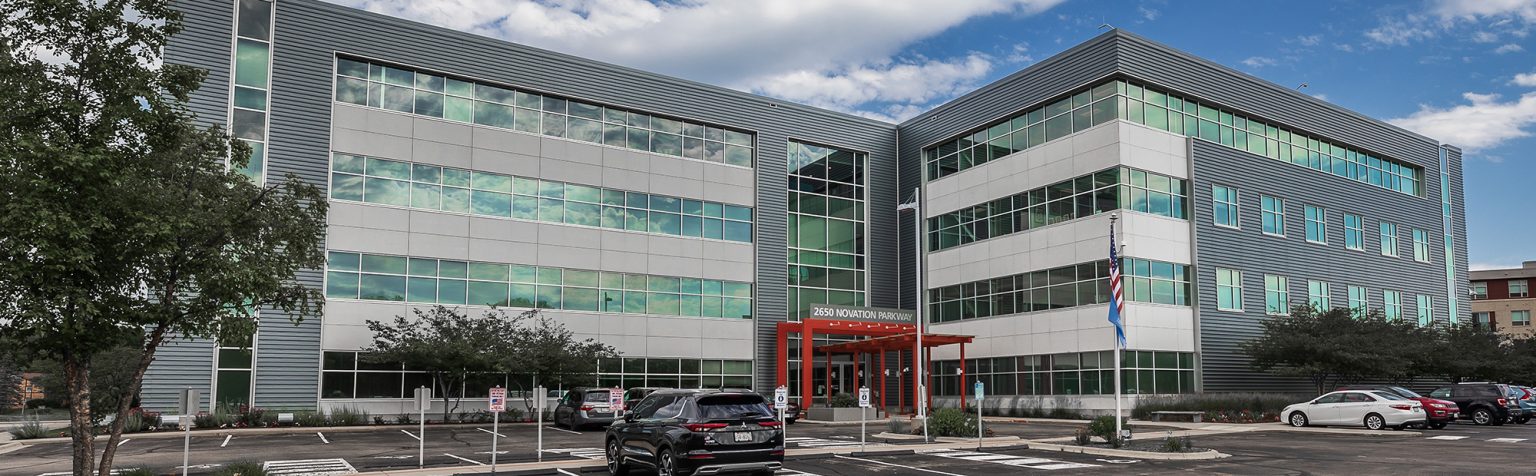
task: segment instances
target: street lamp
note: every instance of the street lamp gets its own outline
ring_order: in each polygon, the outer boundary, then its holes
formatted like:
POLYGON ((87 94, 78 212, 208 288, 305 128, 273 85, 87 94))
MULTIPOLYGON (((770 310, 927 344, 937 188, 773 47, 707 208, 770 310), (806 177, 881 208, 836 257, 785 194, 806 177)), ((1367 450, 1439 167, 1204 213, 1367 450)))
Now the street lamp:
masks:
POLYGON ((897 212, 912 210, 914 233, 913 245, 914 257, 915 281, 914 288, 916 292, 915 301, 916 348, 914 353, 918 386, 916 399, 918 403, 917 408, 918 417, 923 423, 924 441, 930 441, 928 426, 926 420, 926 400, 927 390, 923 377, 924 373, 923 368, 924 363, 923 352, 924 319, 923 304, 924 293, 922 275, 923 268, 922 247, 921 187, 916 187, 913 192, 911 201, 898 205, 897 212))

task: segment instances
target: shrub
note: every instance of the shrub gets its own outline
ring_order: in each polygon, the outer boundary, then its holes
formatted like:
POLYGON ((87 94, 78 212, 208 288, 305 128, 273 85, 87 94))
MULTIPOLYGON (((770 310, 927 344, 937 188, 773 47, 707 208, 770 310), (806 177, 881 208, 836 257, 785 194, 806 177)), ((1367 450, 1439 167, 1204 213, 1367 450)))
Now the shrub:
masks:
POLYGON ((941 408, 930 414, 928 420, 929 432, 935 436, 964 437, 976 436, 977 432, 976 423, 974 415, 954 408, 941 408))
POLYGON ((411 424, 415 422, 409 414, 401 414, 396 417, 395 422, 402 425, 411 424))
POLYGON ((228 465, 215 472, 215 476, 265 476, 268 474, 260 463, 252 461, 238 461, 228 465))
POLYGON ((847 393, 840 393, 833 396, 830 401, 832 407, 839 408, 849 408, 857 406, 857 399, 853 396, 847 393))
POLYGON ((1277 422, 1279 411, 1286 406, 1310 398, 1302 395, 1254 393, 1209 393, 1166 396, 1153 396, 1140 398, 1130 414, 1134 419, 1149 419, 1153 411, 1198 411, 1205 412, 1205 418, 1215 421, 1246 422, 1268 421, 1273 417, 1277 422))
POLYGON ((1073 439, 1074 443, 1080 446, 1086 446, 1090 444, 1092 435, 1086 428, 1080 428, 1075 431, 1073 439))
POLYGON ((250 406, 243 406, 237 417, 237 425, 245 427, 263 427, 270 426, 276 422, 276 414, 266 409, 250 406))
POLYGON ((48 399, 39 398, 35 399, 30 399, 25 402, 25 409, 41 409, 53 407, 52 403, 48 399))
POLYGON ((1189 440, 1187 437, 1180 438, 1169 436, 1164 439, 1161 447, 1161 451, 1166 452, 1176 453, 1189 451, 1191 448, 1189 440))
POLYGON ((48 436, 48 431, 36 420, 29 420, 11 428, 9 431, 13 439, 17 440, 43 438, 48 436))
POLYGON ((368 420, 369 415, 367 411, 348 406, 332 409, 327 423, 334 426, 349 426, 364 425, 368 420))
POLYGON ((888 421, 888 426, 887 430, 891 433, 900 434, 907 432, 908 428, 907 421, 897 417, 891 417, 888 421))
POLYGON ((512 421, 516 421, 520 420, 524 418, 524 410, 517 408, 512 408, 508 407, 506 411, 506 419, 512 421))
POLYGON ((194 417, 194 428, 228 428, 238 426, 241 421, 242 413, 224 404, 216 405, 213 413, 201 412, 194 417))
POLYGON ((139 408, 132 408, 125 418, 124 423, 124 431, 129 433, 138 432, 151 431, 159 428, 162 423, 160 414, 155 412, 146 412, 139 408))
POLYGON ((1091 435, 1103 438, 1115 447, 1120 447, 1122 442, 1120 437, 1116 432, 1116 420, 1114 416, 1110 415, 1105 415, 1094 418, 1089 425, 1088 430, 1091 435))
POLYGON ((374 425, 383 425, 387 423, 383 416, 373 416, 372 419, 374 425))
POLYGON ((111 473, 120 476, 158 476, 155 470, 145 468, 130 468, 126 469, 121 469, 115 470, 111 473))
POLYGON ((294 413, 294 422, 297 426, 308 427, 322 427, 328 425, 328 420, 325 415, 314 411, 299 411, 294 413))

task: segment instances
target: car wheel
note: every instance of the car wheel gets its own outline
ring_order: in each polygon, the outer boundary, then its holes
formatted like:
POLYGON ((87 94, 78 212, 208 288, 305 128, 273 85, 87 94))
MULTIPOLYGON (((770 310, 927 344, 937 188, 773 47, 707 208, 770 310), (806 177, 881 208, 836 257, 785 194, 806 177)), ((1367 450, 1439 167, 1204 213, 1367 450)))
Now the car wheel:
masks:
POLYGON ((670 449, 664 449, 658 453, 657 462, 657 476, 683 476, 678 471, 676 467, 676 462, 673 454, 670 449))
POLYGON ((1364 424, 1366 428, 1375 431, 1382 430, 1386 425, 1383 417, 1375 413, 1371 413, 1366 416, 1364 420, 1364 424))
POLYGON ((1291 414, 1288 421, 1293 427, 1304 427, 1308 425, 1308 418, 1303 412, 1298 411, 1291 414))
POLYGON ((1476 425, 1490 425, 1495 419, 1494 414, 1489 410, 1485 408, 1480 408, 1473 411, 1471 418, 1476 425))
POLYGON ((607 446, 607 467, 611 475, 620 476, 628 474, 628 468, 624 462, 624 456, 621 450, 621 447, 617 439, 610 439, 607 446))

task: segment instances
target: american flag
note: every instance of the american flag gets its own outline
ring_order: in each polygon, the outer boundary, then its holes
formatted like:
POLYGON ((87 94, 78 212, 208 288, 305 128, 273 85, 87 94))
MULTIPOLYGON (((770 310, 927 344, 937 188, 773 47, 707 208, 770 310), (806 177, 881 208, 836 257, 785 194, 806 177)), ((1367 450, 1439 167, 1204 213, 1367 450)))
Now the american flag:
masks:
POLYGON ((1120 266, 1117 254, 1113 221, 1111 221, 1110 246, 1109 258, 1110 262, 1110 282, 1112 297, 1108 320, 1115 328, 1118 346, 1123 349, 1127 346, 1121 316, 1123 309, 1123 293, 1120 266))

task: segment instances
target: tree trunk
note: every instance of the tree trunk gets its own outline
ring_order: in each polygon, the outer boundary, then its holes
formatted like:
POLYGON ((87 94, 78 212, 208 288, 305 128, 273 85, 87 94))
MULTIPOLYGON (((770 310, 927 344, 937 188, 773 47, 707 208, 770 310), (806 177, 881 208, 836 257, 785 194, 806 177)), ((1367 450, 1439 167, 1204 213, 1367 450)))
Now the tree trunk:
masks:
POLYGON ((116 416, 110 430, 110 435, 103 453, 98 470, 98 476, 110 476, 112 465, 116 449, 126 425, 126 416, 131 410, 134 401, 139 394, 144 376, 158 346, 163 339, 165 330, 164 326, 158 326, 150 335, 130 383, 122 396, 116 416))
POLYGON ((70 408, 70 432, 72 440, 72 471, 75 476, 87 476, 91 474, 94 457, 94 431, 90 403, 89 357, 83 360, 76 354, 70 353, 65 357, 64 364, 66 387, 69 394, 70 408))

